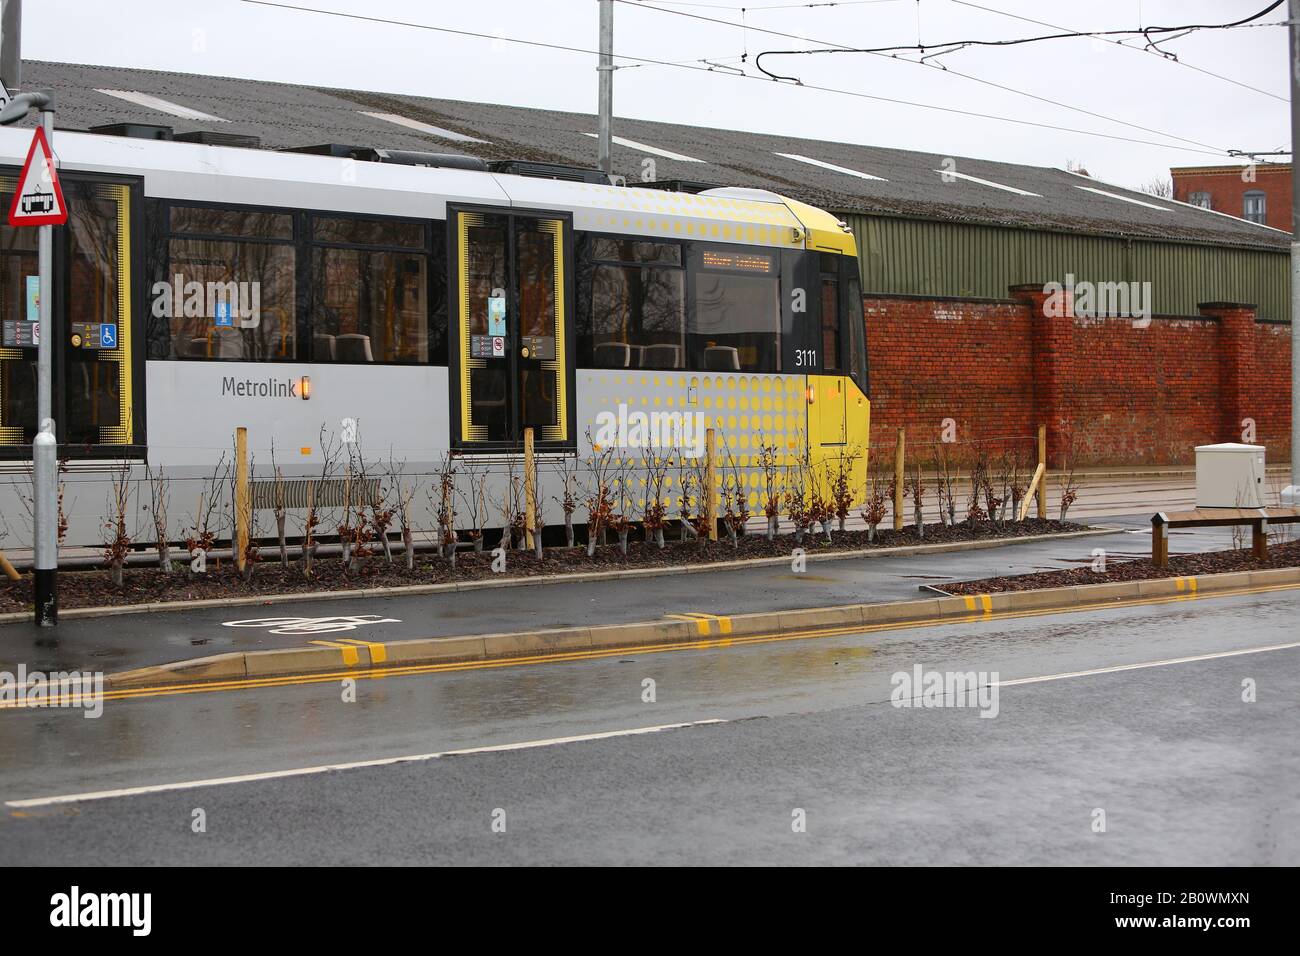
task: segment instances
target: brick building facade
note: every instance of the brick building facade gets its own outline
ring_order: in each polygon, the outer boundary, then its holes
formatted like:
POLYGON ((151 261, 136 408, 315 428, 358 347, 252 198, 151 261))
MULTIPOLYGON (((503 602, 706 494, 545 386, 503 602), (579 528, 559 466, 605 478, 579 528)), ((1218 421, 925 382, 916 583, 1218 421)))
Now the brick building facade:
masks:
POLYGON ((1289 232, 1291 228, 1292 181, 1290 164, 1258 164, 1253 166, 1224 166, 1172 168, 1171 174, 1175 199, 1289 232))

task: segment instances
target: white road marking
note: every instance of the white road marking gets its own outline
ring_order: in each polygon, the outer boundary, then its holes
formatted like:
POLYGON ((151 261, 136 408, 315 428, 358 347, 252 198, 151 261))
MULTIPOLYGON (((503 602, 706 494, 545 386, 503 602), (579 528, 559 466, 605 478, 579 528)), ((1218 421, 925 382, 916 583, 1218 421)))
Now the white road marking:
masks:
POLYGON ((1111 673, 1209 660, 1288 649, 1300 648, 1300 642, 1287 643, 1185 657, 1071 672, 997 682, 997 686, 1011 686, 1111 673))
POLYGON ((430 753, 231 776, 46 797, 6 801, 4 806, 20 809, 115 798, 309 775, 341 770, 375 767, 411 762, 420 762, 446 757, 512 751, 646 734, 696 726, 725 723, 721 718, 695 721, 488 746, 430 753))

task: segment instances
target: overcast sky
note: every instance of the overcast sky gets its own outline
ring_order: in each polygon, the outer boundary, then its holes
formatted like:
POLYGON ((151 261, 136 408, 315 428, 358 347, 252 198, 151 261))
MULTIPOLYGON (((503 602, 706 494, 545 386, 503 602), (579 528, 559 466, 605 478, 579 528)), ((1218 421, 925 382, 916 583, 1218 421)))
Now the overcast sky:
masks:
MULTIPOLYGON (((1229 161, 1219 151, 1289 148, 1285 28, 1272 26, 1200 31, 1163 44, 1179 61, 1089 38, 995 48, 966 48, 936 60, 948 71, 878 55, 845 53, 764 58, 764 67, 803 79, 804 87, 669 66, 640 65, 615 72, 615 115, 776 133, 1052 166, 1074 161, 1101 179, 1138 187, 1175 166, 1229 161), (814 86, 1058 126, 1045 129, 821 90, 814 86), (1146 145, 1096 134, 1169 144, 1146 145), (1012 89, 1066 105, 1047 104, 1012 89)), ((26 0, 22 47, 25 58, 147 68, 594 112, 597 82, 592 55, 225 0, 26 0)), ((1057 31, 1005 16, 1012 13, 1075 31, 1234 21, 1266 7, 1271 0, 873 0, 808 7, 799 0, 750 0, 742 17, 749 30, 686 16, 741 22, 739 0, 648 0, 615 4, 615 53, 688 65, 727 64, 759 77, 753 57, 764 50, 908 44, 961 39, 1007 39, 1057 31), (809 38, 809 42, 763 33, 763 29, 809 38)), ((586 0, 283 0, 287 3, 589 50, 597 48, 598 3, 586 0)), ((1282 21, 1285 3, 1262 22, 1282 21)))

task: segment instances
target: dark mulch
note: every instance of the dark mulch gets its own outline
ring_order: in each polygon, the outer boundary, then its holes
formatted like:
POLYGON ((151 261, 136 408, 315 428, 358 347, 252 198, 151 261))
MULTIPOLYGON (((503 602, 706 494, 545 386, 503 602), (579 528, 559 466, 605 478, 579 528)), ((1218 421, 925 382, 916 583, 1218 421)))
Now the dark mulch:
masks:
MULTIPOLYGON (((460 551, 454 572, 444 561, 425 553, 417 553, 415 569, 407 570, 400 554, 390 566, 379 555, 364 558, 357 573, 346 573, 338 556, 318 556, 311 578, 305 578, 296 560, 283 570, 274 549, 268 549, 249 583, 240 579, 228 562, 210 561, 206 575, 191 575, 187 570, 166 573, 155 567, 129 565, 124 572, 124 587, 114 587, 106 569, 64 569, 59 576, 60 605, 65 608, 355 589, 464 581, 493 577, 490 552, 460 551)), ((664 550, 633 540, 624 558, 614 539, 589 559, 584 548, 548 548, 541 563, 529 552, 509 551, 505 576, 559 575, 585 571, 695 564, 753 558, 789 556, 796 543, 788 533, 769 543, 763 535, 741 536, 735 549, 728 538, 713 543, 668 541, 664 550)), ((907 545, 1010 538, 1085 530, 1082 524, 1030 519, 998 528, 989 523, 949 528, 936 524, 926 526, 924 537, 919 539, 913 529, 878 531, 875 543, 868 543, 866 531, 834 532, 830 545, 821 534, 805 536, 802 547, 810 554, 907 545)), ((32 600, 29 576, 18 582, 0 581, 0 612, 30 609, 32 600)))
POLYGON ((1105 572, 1093 571, 1090 565, 1062 570, 990 578, 936 586, 953 595, 980 594, 1175 577, 1239 571, 1300 567, 1300 540, 1288 543, 1270 546, 1268 560, 1255 560, 1249 548, 1171 556, 1167 568, 1158 568, 1148 559, 1107 563, 1105 572))

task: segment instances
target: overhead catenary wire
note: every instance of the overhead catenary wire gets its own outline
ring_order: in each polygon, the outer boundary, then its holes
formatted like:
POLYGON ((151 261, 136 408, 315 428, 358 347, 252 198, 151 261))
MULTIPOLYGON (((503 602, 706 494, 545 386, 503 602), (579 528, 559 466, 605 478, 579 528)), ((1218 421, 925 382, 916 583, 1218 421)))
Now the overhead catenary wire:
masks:
MULTIPOLYGON (((1217 156, 1229 155, 1226 150, 1213 147, 1203 148, 1175 144, 1000 115, 808 83, 802 83, 798 88, 884 103, 1028 127, 1154 147, 1217 156)), ((599 51, 565 44, 520 38, 347 12, 289 4, 272 0, 239 0, 247 4, 304 13, 311 13, 380 24, 413 28, 454 35, 599 57, 599 51)), ((720 76, 766 83, 771 80, 749 74, 740 75, 707 67, 649 57, 614 53, 613 59, 707 73, 720 76)))
MULTIPOLYGON (((897 44, 888 46, 851 48, 836 46, 810 50, 780 50, 766 51, 755 58, 755 66, 773 79, 794 79, 773 74, 763 68, 759 62, 764 56, 809 55, 828 53, 889 53, 953 51, 970 47, 1005 47, 1063 39, 1072 39, 1086 37, 1103 38, 1111 36, 1145 37, 1149 46, 1154 47, 1153 36, 1172 34, 1184 35, 1188 32, 1205 29, 1229 29, 1252 25, 1282 4, 1283 0, 1274 1, 1256 13, 1235 21, 1213 24, 1184 24, 1176 26, 1150 26, 1131 29, 1089 31, 1068 31, 1038 36, 991 40, 977 38, 921 44, 897 44)), ((1283 25, 1271 23, 1264 26, 1278 26, 1283 25)), ((681 11, 666 11, 685 15, 681 11)))
MULTIPOLYGON (((1129 46, 1122 41, 1103 37, 1097 37, 1105 42, 1132 51, 1155 56, 1166 61, 1283 102, 1289 102, 1288 97, 1259 88, 1233 78, 1199 67, 1171 54, 1167 51, 1129 46)), ((1069 29, 1053 23, 1001 10, 967 0, 950 0, 952 3, 1037 25, 1059 30, 1069 29)))
MULTIPOLYGON (((1146 132, 1150 132, 1212 151, 1217 155, 1229 155, 1228 149, 1153 128, 1146 124, 1138 124, 1082 107, 1076 106, 983 78, 940 64, 926 62, 924 57, 918 61, 874 51, 867 51, 831 42, 767 28, 747 26, 746 30, 812 43, 820 43, 836 49, 828 51, 790 51, 795 52, 868 52, 884 58, 940 70, 980 84, 1078 113, 1146 132)), ((741 23, 666 9, 643 0, 615 0, 638 9, 645 9, 735 27, 746 26, 741 23)), ((779 78, 760 67, 758 60, 763 56, 786 51, 767 51, 756 56, 754 65, 771 78, 779 78)), ((951 50, 936 50, 928 56, 940 55, 951 50)), ((800 80, 797 85, 806 85, 800 80)))

